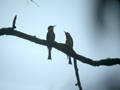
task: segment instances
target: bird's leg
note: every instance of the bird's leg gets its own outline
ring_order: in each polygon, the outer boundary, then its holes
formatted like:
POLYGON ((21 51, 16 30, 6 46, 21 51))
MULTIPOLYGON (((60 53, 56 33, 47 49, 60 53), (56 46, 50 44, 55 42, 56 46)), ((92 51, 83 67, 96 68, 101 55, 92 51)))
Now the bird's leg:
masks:
POLYGON ((53 48, 49 47, 48 48, 48 60, 51 60, 51 49, 53 48))

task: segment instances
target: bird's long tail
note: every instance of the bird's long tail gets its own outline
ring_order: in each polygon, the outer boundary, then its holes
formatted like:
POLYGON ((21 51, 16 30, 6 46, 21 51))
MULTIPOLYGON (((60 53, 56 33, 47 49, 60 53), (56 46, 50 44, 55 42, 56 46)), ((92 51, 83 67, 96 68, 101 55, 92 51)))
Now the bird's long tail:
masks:
POLYGON ((72 64, 71 57, 69 56, 67 56, 69 60, 68 63, 71 64, 72 64))
POLYGON ((51 56, 51 49, 53 48, 49 47, 48 50, 48 59, 51 60, 52 59, 51 56))

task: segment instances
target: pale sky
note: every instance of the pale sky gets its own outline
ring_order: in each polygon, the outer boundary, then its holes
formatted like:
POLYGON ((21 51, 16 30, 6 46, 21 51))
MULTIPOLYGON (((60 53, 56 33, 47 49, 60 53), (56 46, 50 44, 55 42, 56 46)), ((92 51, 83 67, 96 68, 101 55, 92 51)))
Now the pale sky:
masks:
MULTIPOLYGON (((74 47, 75 51, 81 55, 97 60, 107 58, 120 58, 120 53, 119 55, 120 47, 120 33, 118 29, 118 25, 117 18, 114 19, 114 14, 110 13, 113 11, 108 11, 109 15, 106 19, 107 26, 105 27, 106 33, 98 34, 96 30, 97 28, 95 22, 94 24, 93 16, 95 0, 35 0, 39 5, 41 7, 38 7, 33 3, 28 0, 0 0, 0 27, 11 27, 13 18, 16 14, 18 15, 16 23, 17 28, 16 29, 20 31, 31 35, 35 35, 39 38, 46 39, 47 29, 49 25, 56 25, 54 32, 56 36, 55 40, 58 42, 65 43, 65 36, 64 31, 68 31, 73 38, 74 42, 74 47)), ((73 65, 69 65, 66 55, 59 51, 53 48, 52 51, 52 62, 47 59, 48 55, 47 51, 47 47, 39 45, 34 43, 17 37, 4 35, 0 37, 0 90, 78 90, 78 87, 75 86, 76 80, 74 69, 73 65)), ((82 86, 84 90, 108 90, 106 82, 112 79, 116 81, 120 82, 120 70, 120 66, 118 65, 113 66, 109 67, 103 66, 97 67, 93 67, 84 63, 78 62, 79 72, 82 86)))

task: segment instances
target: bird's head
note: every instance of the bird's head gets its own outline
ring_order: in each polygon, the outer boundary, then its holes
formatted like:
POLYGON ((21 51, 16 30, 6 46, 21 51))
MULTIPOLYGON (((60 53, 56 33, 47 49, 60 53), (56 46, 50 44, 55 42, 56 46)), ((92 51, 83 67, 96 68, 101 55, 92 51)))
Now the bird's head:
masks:
POLYGON ((70 33, 69 32, 65 32, 64 30, 66 37, 70 36, 70 33))
POLYGON ((48 31, 51 30, 49 31, 54 30, 54 27, 57 25, 51 25, 48 27, 48 31))

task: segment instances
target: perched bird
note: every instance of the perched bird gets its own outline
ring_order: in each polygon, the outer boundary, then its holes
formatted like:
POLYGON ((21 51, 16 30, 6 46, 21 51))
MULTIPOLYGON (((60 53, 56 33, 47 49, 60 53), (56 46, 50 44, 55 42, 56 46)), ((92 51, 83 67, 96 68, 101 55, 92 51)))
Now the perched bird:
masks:
MULTIPOLYGON (((53 30, 54 30, 55 25, 53 26, 49 26, 48 29, 47 37, 46 38, 49 43, 53 42, 54 40, 55 42, 55 35, 53 30)), ((52 48, 51 45, 48 45, 48 59, 51 59, 51 52, 52 48)))
MULTIPOLYGON (((71 33, 65 32, 66 37, 66 41, 65 44, 72 48, 73 48, 73 40, 70 34, 71 33)), ((72 64, 71 57, 67 55, 68 59, 69 57, 69 62, 67 63, 72 64)))

